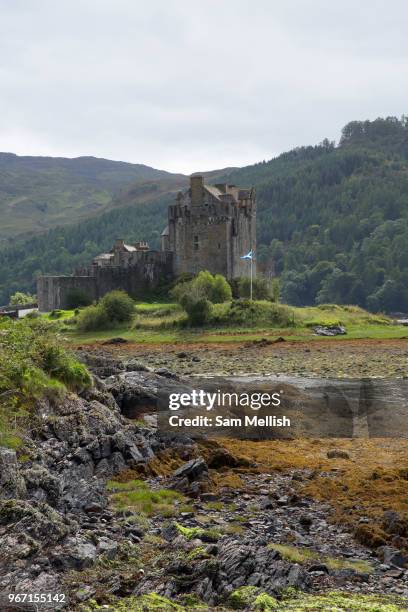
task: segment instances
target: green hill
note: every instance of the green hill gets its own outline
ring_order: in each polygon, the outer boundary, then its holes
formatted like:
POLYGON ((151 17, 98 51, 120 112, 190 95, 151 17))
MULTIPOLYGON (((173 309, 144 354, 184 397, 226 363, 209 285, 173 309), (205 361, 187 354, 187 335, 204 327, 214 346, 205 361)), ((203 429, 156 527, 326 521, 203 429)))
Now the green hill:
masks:
POLYGON ((175 175, 139 164, 133 164, 90 157, 81 157, 73 159, 61 158, 20 156, 9 153, 0 153, 0 214, 2 221, 0 228, 0 242, 21 235, 42 232, 53 227, 71 224, 102 213, 116 206, 115 196, 128 186, 133 185, 133 200, 143 201, 150 197, 173 188, 177 189, 180 183, 184 184, 185 178, 181 175, 175 175))
MULTIPOLYGON (((343 130, 339 145, 326 141, 317 146, 301 147, 269 161, 238 169, 230 169, 209 174, 208 182, 225 180, 240 185, 256 185, 258 205, 258 261, 281 277, 283 299, 295 305, 329 302, 352 303, 376 310, 394 311, 408 311, 408 126, 405 117, 350 123, 343 130)), ((167 206, 174 196, 172 192, 163 190, 156 197, 151 194, 142 202, 133 197, 131 190, 125 190, 115 201, 115 209, 76 225, 58 228, 0 251, 0 302, 7 302, 8 295, 17 289, 33 290, 35 273, 68 273, 78 264, 88 261, 97 253, 111 246, 114 239, 121 236, 129 240, 145 238, 158 247, 159 235, 165 223, 167 206)), ((179 184, 186 184, 183 176, 179 184)))

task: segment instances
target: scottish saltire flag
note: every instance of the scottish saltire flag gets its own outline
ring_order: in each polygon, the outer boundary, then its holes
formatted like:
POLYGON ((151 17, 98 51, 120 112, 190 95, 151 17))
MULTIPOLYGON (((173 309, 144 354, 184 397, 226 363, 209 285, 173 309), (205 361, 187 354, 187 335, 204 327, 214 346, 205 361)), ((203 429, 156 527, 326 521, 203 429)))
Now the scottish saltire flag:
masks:
POLYGON ((253 252, 252 250, 250 251, 246 255, 239 257, 242 259, 247 259, 252 260, 253 258, 253 252))

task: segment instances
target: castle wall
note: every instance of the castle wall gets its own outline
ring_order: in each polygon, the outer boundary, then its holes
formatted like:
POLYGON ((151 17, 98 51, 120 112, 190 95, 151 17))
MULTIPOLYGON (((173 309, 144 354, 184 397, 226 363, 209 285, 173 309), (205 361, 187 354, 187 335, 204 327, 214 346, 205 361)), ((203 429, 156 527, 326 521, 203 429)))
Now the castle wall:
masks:
POLYGON ((186 272, 194 274, 206 269, 212 272, 228 276, 229 268, 229 250, 230 246, 228 238, 230 231, 230 222, 227 218, 219 217, 209 218, 203 215, 188 215, 181 224, 177 224, 175 234, 175 271, 177 275, 186 272))
POLYGON ((88 276, 40 276, 37 282, 37 291, 38 307, 40 312, 48 312, 55 309, 68 308, 67 300, 71 290, 82 290, 93 302, 97 297, 96 278, 88 276))
MULTIPOLYGON (((237 228, 235 234, 232 238, 232 269, 231 278, 246 277, 250 276, 250 261, 240 258, 251 250, 256 254, 256 218, 254 214, 251 215, 249 210, 242 209, 235 219, 236 227, 237 228)), ((256 262, 253 260, 253 276, 256 277, 256 262)))
POLYGON ((160 287, 162 283, 170 282, 174 278, 173 265, 173 252, 142 251, 123 255, 120 265, 108 266, 92 266, 84 271, 82 276, 43 276, 38 279, 37 286, 37 293, 40 312, 47 312, 54 309, 67 308, 67 299, 72 289, 79 289, 85 292, 92 301, 97 300, 110 291, 121 288, 135 298, 143 299, 150 292, 160 287))
POLYGON ((146 297, 146 294, 158 288, 163 283, 171 281, 174 277, 173 270, 173 254, 169 252, 146 251, 127 254, 130 257, 123 257, 119 265, 108 267, 95 268, 93 272, 96 283, 98 298, 115 289, 122 289, 135 298, 142 299, 146 297))
MULTIPOLYGON (((243 205, 227 201, 219 202, 206 193, 201 206, 195 206, 182 202, 169 207, 169 233, 168 240, 169 248, 175 253, 175 275, 187 272, 195 274, 206 269, 214 274, 219 273, 230 279, 250 275, 250 263, 240 258, 251 250, 256 251, 256 212, 255 203, 250 201, 243 205)), ((256 267, 254 262, 252 274, 256 274, 256 267)))

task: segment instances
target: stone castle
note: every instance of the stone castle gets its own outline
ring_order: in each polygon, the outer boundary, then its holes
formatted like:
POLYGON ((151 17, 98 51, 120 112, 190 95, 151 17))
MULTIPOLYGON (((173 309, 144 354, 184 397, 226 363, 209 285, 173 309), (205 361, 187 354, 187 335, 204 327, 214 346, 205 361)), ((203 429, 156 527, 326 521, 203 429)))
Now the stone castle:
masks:
POLYGON ((161 236, 161 251, 151 250, 145 241, 130 245, 117 239, 111 251, 97 256, 90 266, 78 270, 71 276, 40 276, 37 283, 38 309, 43 312, 68 307, 71 293, 80 291, 94 301, 113 289, 123 289, 135 298, 143 299, 146 294, 155 290, 163 283, 169 283, 182 273, 195 274, 202 270, 221 274, 230 279, 250 275, 250 263, 241 257, 256 248, 256 205, 254 189, 243 189, 229 184, 206 185, 202 176, 191 176, 190 187, 186 192, 178 192, 175 204, 168 206, 168 224, 161 236))

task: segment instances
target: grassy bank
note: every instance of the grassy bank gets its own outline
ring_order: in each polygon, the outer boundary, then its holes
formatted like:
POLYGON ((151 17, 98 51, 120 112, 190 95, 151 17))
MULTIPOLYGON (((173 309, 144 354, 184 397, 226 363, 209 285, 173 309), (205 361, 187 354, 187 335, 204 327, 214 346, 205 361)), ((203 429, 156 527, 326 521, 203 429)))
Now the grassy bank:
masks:
MULTIPOLYGON (((130 342, 156 344, 238 343, 266 338, 271 341, 281 338, 290 341, 312 341, 323 338, 315 334, 314 328, 318 326, 341 325, 346 326, 347 335, 325 338, 329 341, 343 341, 349 339, 395 339, 408 337, 408 328, 393 324, 392 320, 383 315, 374 315, 354 306, 323 305, 314 307, 295 308, 259 301, 254 303, 257 309, 256 314, 236 313, 229 302, 215 305, 212 320, 203 327, 195 328, 187 326, 186 315, 179 305, 172 303, 137 303, 132 323, 114 326, 109 329, 85 332, 79 331, 74 324, 75 318, 75 311, 60 311, 59 318, 65 338, 70 342, 77 344, 85 344, 108 340, 113 337, 120 337, 130 342)), ((47 318, 53 315, 47 314, 47 318)))

